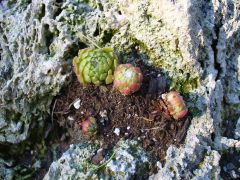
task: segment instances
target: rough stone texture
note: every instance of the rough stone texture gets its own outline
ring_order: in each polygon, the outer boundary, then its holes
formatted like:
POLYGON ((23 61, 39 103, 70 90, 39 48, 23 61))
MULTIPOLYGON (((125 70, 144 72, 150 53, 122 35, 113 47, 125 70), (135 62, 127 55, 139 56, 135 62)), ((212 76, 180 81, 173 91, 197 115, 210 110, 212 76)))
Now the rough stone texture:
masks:
POLYGON ((49 112, 49 108, 52 98, 66 82, 71 69, 69 65, 72 59, 77 53, 78 49, 91 44, 89 38, 102 46, 112 46, 118 54, 120 61, 125 62, 134 62, 136 56, 148 64, 152 64, 161 69, 168 78, 172 89, 177 89, 189 97, 188 106, 194 116, 183 147, 177 148, 172 146, 168 150, 165 164, 152 179, 206 179, 219 178, 220 167, 219 162, 222 153, 231 148, 239 149, 238 125, 236 125, 235 139, 230 139, 222 136, 226 127, 222 127, 223 121, 238 121, 240 113, 240 1, 224 0, 201 1, 195 0, 105 0, 97 1, 67 0, 63 3, 52 0, 32 0, 31 4, 23 0, 16 3, 12 1, 2 1, 0 8, 0 52, 1 56, 0 65, 0 103, 1 107, 0 114, 0 143, 18 143, 26 138, 30 129, 34 126, 41 126, 49 112))
POLYGON ((12 169, 8 167, 12 166, 12 162, 8 162, 3 160, 3 159, 0 158, 0 179, 8 179, 6 180, 11 179, 13 179, 13 173, 14 173, 12 169))
POLYGON ((219 179, 220 166, 219 166, 220 154, 231 148, 239 149, 239 141, 222 137, 223 132, 221 126, 222 122, 228 119, 234 121, 239 115, 239 107, 240 103, 239 98, 239 70, 240 66, 238 60, 240 56, 239 49, 239 41, 240 29, 240 25, 239 21, 240 15, 238 10, 240 6, 237 2, 227 1, 215 1, 211 2, 197 1, 187 1, 191 3, 186 4, 186 1, 178 1, 178 3, 173 5, 179 7, 184 6, 187 8, 182 13, 188 14, 188 18, 189 24, 186 28, 190 30, 191 39, 190 44, 197 53, 195 58, 200 63, 202 71, 202 86, 197 89, 197 95, 201 95, 201 104, 205 105, 206 110, 202 112, 200 116, 194 117, 186 138, 184 147, 179 148, 173 147, 169 148, 166 159, 166 163, 164 167, 160 169, 158 174, 152 177, 152 179, 219 179))
POLYGON ((57 162, 53 162, 48 172, 44 178, 44 180, 49 180, 56 179, 60 180, 69 179, 100 179, 98 178, 107 179, 111 178, 118 179, 123 179, 125 180, 133 178, 135 174, 136 175, 144 174, 148 168, 148 159, 145 152, 139 146, 136 141, 119 141, 114 150, 110 153, 108 158, 103 159, 99 165, 95 165, 91 163, 91 158, 97 152, 97 147, 90 144, 76 145, 71 145, 69 149, 62 156, 57 162))
POLYGON ((240 139, 240 117, 237 121, 236 125, 235 134, 234 136, 236 139, 240 139))
POLYGON ((56 95, 60 89, 68 80, 71 68, 70 64, 79 49, 85 46, 74 33, 81 32, 92 35, 96 27, 96 20, 98 17, 98 10, 94 10, 83 1, 68 1, 63 4, 53 0, 32 1, 31 3, 26 0, 16 1, 12 0, 10 1, 1 1, 0 8, 0 53, 1 57, 0 66, 0 104, 1 108, 0 113, 0 143, 18 143, 26 139, 28 135, 29 129, 35 126, 41 127, 49 112, 49 108, 52 101, 52 97, 56 95))
POLYGON ((96 169, 96 165, 95 167, 91 162, 91 157, 93 156, 97 149, 97 147, 90 144, 85 144, 81 145, 70 145, 70 149, 66 151, 58 161, 52 163, 50 167, 48 172, 44 178, 44 180, 57 179, 63 179, 61 180, 67 179, 71 179, 76 178, 86 179, 92 177, 94 178, 92 179, 96 179, 97 175, 95 173, 94 169, 96 169))

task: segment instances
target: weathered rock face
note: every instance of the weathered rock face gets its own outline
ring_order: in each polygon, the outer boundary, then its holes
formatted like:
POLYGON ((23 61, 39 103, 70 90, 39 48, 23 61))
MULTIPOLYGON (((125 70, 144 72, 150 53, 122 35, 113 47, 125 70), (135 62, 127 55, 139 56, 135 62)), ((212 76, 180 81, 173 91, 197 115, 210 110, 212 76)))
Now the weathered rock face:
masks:
MULTIPOLYGON (((1 107, 0 114, 0 143, 17 143, 25 139, 33 126, 41 126, 48 115, 52 97, 57 94, 62 86, 67 82, 71 68, 70 64, 79 49, 91 44, 89 38, 102 46, 112 46, 118 54, 119 58, 122 62, 134 61, 135 54, 146 63, 154 65, 162 70, 171 83, 171 88, 178 90, 189 96, 188 105, 194 116, 183 147, 170 147, 166 157, 166 164, 160 169, 158 174, 150 178, 157 179, 197 179, 201 177, 206 179, 219 178, 220 167, 219 162, 222 152, 230 148, 240 149, 240 141, 223 136, 226 128, 221 125, 226 121, 237 121, 240 114, 240 7, 239 2, 230 0, 216 1, 178 0, 174 1, 160 0, 123 0, 101 1, 67 0, 63 2, 55 0, 34 0, 29 3, 23 0, 17 2, 13 1, 2 1, 0 8, 0 52, 1 56, 0 63, 0 103, 1 107)), ((235 134, 239 132, 238 124, 235 134)))
POLYGON ((112 178, 117 179, 132 179, 136 175, 140 176, 146 173, 148 169, 148 158, 142 148, 141 149, 136 141, 130 141, 120 141, 109 155, 101 161, 101 164, 95 166, 90 160, 97 151, 97 147, 90 144, 75 145, 71 145, 68 151, 65 152, 61 158, 57 161, 52 163, 51 168, 50 166, 49 171, 44 178, 44 180, 59 179, 108 179, 112 178))

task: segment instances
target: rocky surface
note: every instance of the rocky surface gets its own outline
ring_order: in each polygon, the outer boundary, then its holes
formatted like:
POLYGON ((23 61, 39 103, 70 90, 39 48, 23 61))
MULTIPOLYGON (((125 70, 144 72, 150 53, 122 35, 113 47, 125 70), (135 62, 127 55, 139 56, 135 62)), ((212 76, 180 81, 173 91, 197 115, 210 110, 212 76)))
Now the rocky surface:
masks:
POLYGON ((111 154, 106 155, 106 157, 101 160, 99 165, 94 165, 92 162, 92 157, 96 154, 97 150, 103 151, 100 149, 98 150, 96 145, 94 146, 90 144, 75 145, 71 145, 68 151, 65 152, 61 158, 57 161, 52 163, 51 168, 50 166, 49 171, 44 178, 44 180, 57 179, 100 179, 98 178, 107 179, 113 178, 116 179, 131 179, 135 176, 143 176, 147 172, 148 168, 148 158, 143 150, 136 141, 120 141, 112 151, 111 154))
MULTIPOLYGON (((183 146, 179 148, 172 146, 168 149, 165 163, 156 175, 151 176, 152 179, 206 179, 219 178, 221 168, 219 164, 222 154, 231 149, 239 150, 239 123, 237 124, 240 114, 240 10, 240 5, 238 1, 225 0, 219 1, 175 0, 171 1, 163 0, 117 0, 109 1, 105 0, 99 1, 69 0, 63 1, 53 0, 29 1, 25 0, 17 1, 0 1, 0 52, 1 56, 0 63, 0 144, 18 143, 26 139, 34 127, 42 127, 45 119, 49 116, 52 99, 67 82, 71 69, 71 61, 80 49, 93 44, 89 41, 93 41, 100 46, 113 46, 121 62, 134 62, 136 55, 147 64, 157 66, 168 79, 172 88, 180 91, 189 97, 188 104, 190 110, 194 117, 183 146), (225 136, 225 132, 229 130, 225 122, 234 122, 230 130, 235 133, 232 137, 225 136)), ((1 160, 1 168, 6 167, 1 160)), ((5 172, 2 177, 8 176, 5 172)), ((7 168, 6 172, 11 172, 7 168)))

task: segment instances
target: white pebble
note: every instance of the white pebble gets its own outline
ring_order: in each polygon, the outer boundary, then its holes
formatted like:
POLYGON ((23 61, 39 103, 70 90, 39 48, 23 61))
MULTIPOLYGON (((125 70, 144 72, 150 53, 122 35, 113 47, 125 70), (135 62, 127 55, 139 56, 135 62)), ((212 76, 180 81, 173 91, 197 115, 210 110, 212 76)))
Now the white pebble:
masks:
POLYGON ((233 169, 230 173, 230 176, 234 179, 238 178, 237 177, 237 175, 235 171, 233 169))
POLYGON ((81 104, 81 100, 79 98, 75 100, 73 106, 76 108, 74 109, 79 109, 81 104))
POLYGON ((102 117, 107 117, 107 111, 105 110, 101 111, 100 110, 99 115, 102 117))
POLYGON ((72 116, 68 116, 67 119, 71 121, 75 120, 74 119, 74 117, 72 116))
POLYGON ((98 153, 102 151, 104 150, 101 148, 97 150, 97 154, 98 153))
POLYGON ((127 129, 128 131, 130 128, 130 126, 128 126, 127 129))
POLYGON ((118 137, 120 134, 120 129, 119 128, 115 128, 114 132, 118 137))
POLYGON ((162 168, 162 164, 158 161, 157 161, 156 165, 160 170, 162 168))

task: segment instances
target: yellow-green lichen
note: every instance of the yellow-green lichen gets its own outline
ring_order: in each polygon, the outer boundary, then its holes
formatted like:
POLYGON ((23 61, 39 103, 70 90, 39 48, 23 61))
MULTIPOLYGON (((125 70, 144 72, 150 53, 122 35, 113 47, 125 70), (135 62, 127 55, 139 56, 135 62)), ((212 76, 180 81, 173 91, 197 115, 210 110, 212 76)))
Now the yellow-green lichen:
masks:
POLYGON ((182 60, 183 58, 181 51, 177 48, 177 44, 175 49, 170 45, 170 41, 164 42, 160 42, 160 46, 162 47, 163 54, 160 58, 157 54, 155 49, 151 49, 148 47, 142 42, 132 37, 131 36, 131 40, 138 44, 142 52, 146 53, 148 55, 149 59, 155 67, 162 69, 167 75, 170 75, 170 88, 178 91, 184 93, 182 94, 187 94, 191 91, 198 88, 200 85, 200 79, 197 73, 192 72, 192 70, 185 66, 186 67, 179 67, 175 65, 175 62, 182 60), (172 61, 166 61, 166 59, 164 58, 172 59, 172 61))
POLYGON ((200 86, 200 82, 199 77, 196 76, 184 78, 180 76, 181 77, 175 77, 171 79, 170 89, 173 89, 183 93, 183 94, 187 94, 191 91, 198 88, 200 86))

